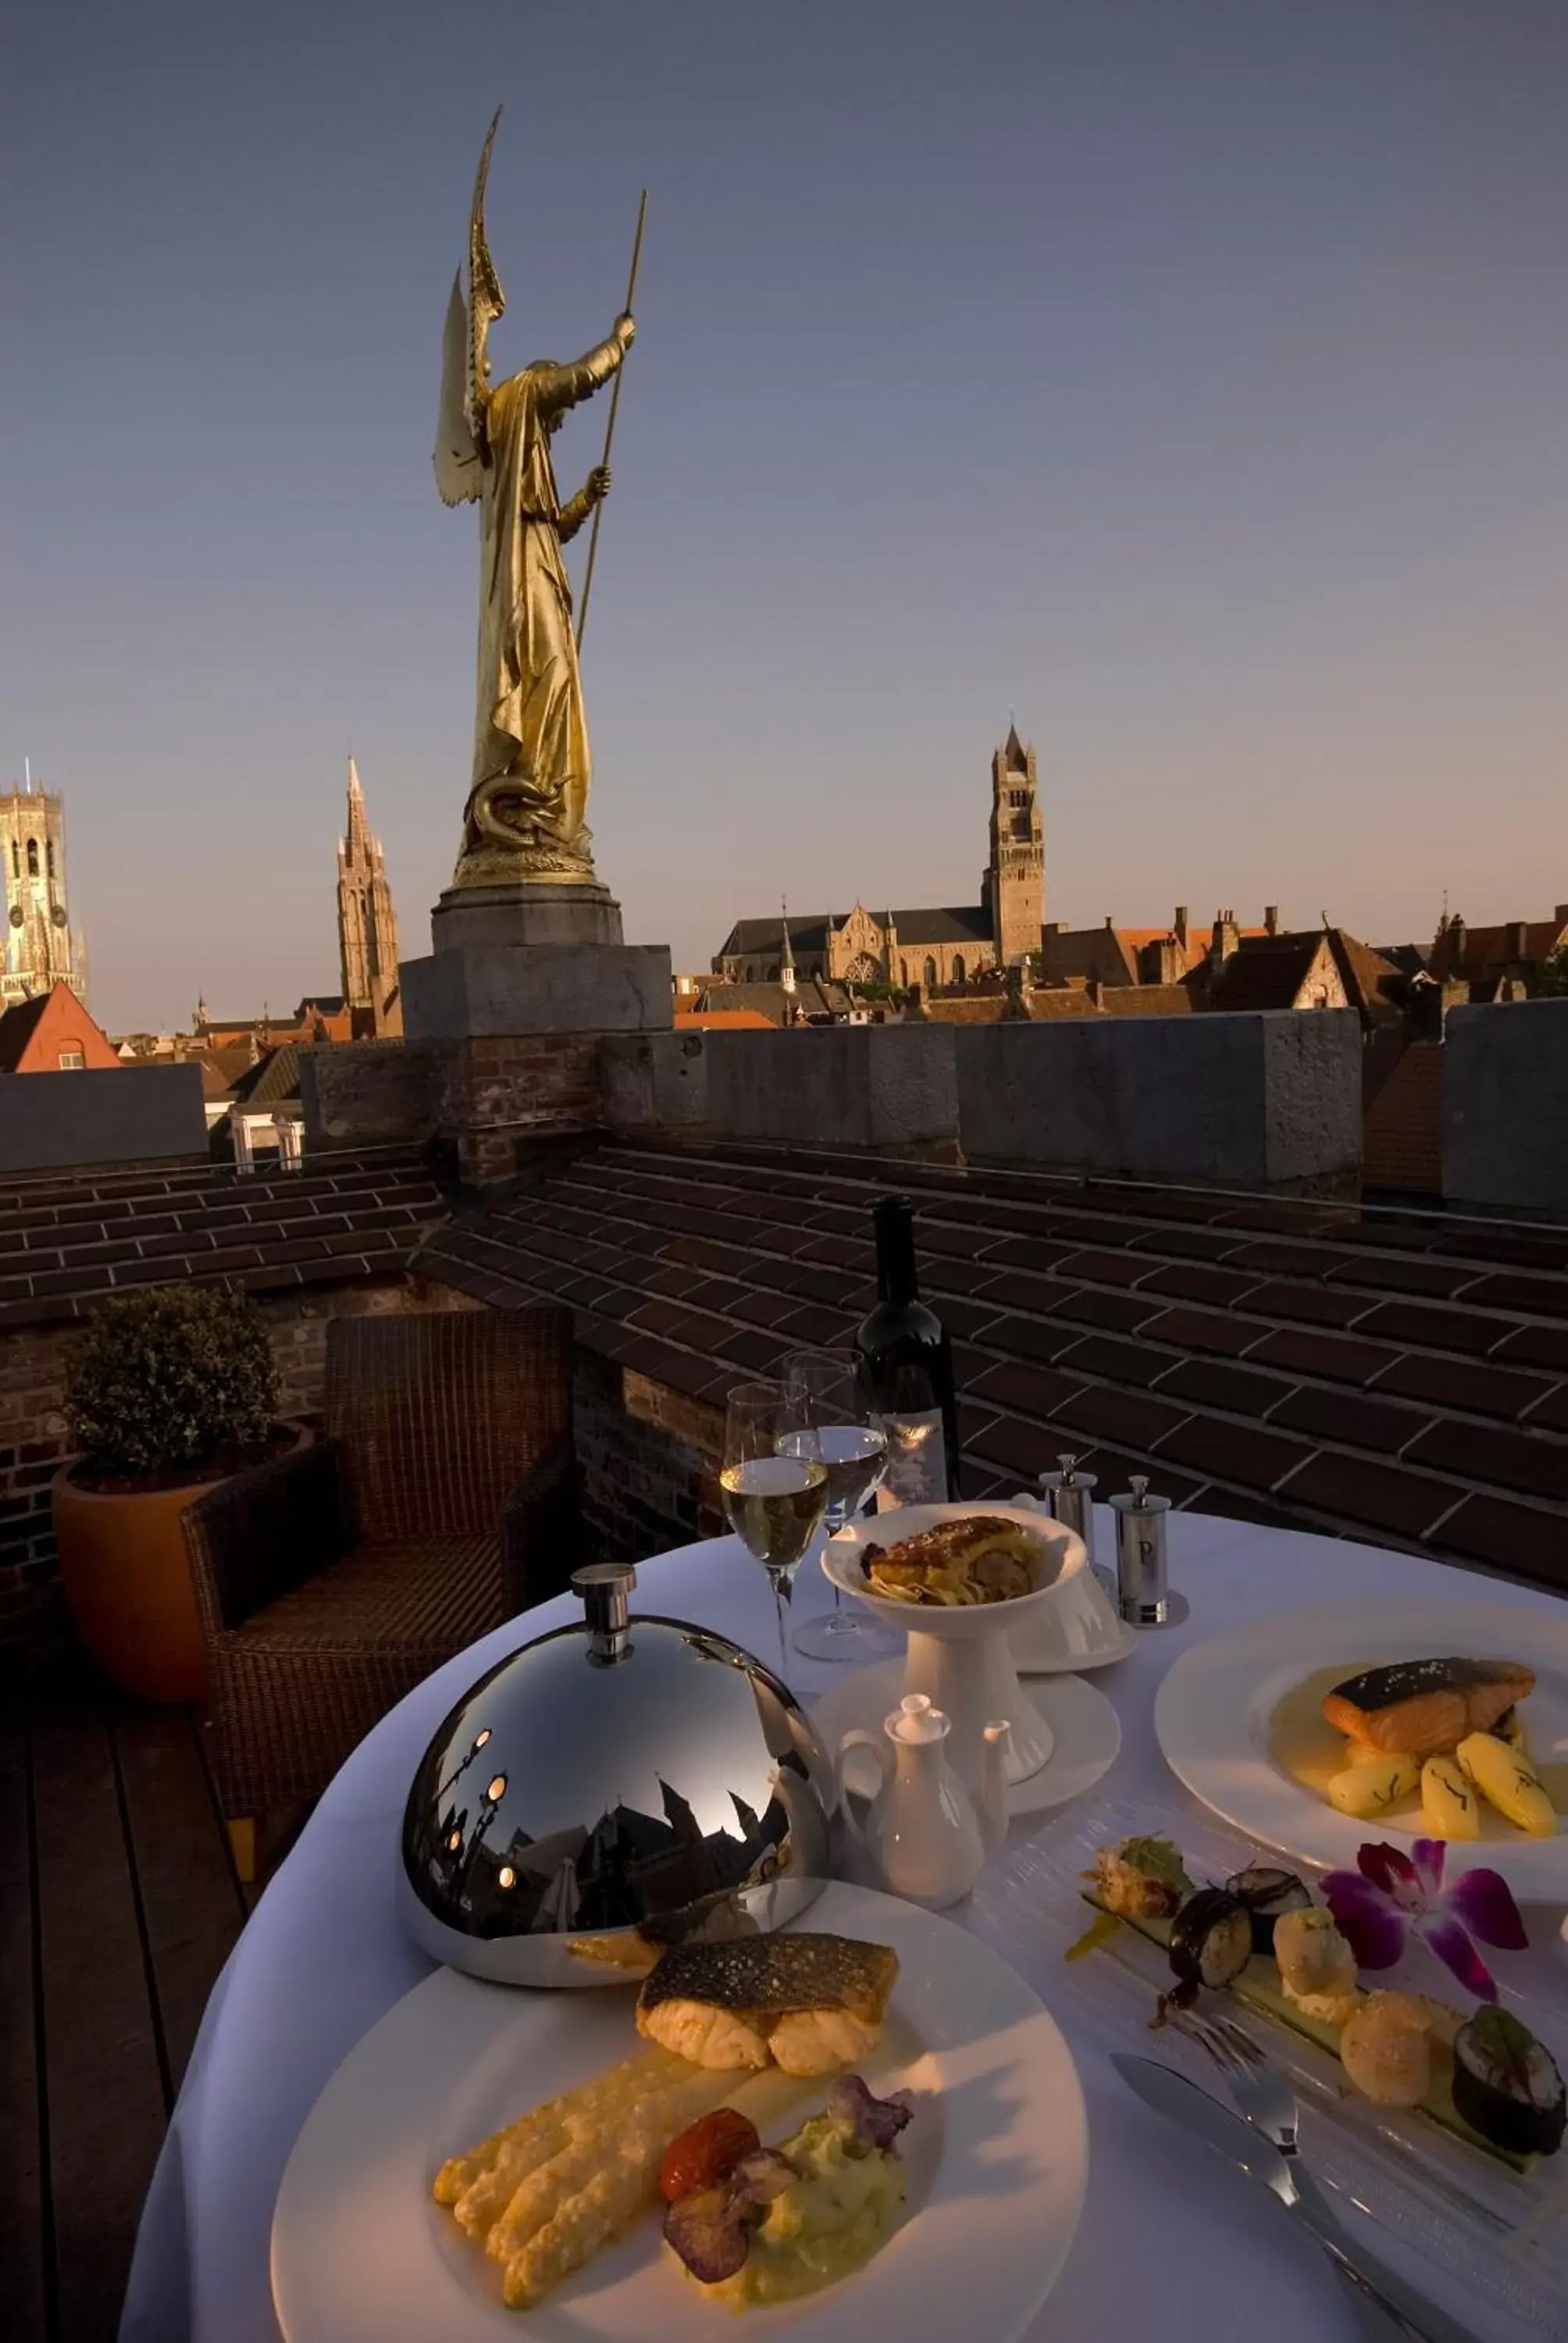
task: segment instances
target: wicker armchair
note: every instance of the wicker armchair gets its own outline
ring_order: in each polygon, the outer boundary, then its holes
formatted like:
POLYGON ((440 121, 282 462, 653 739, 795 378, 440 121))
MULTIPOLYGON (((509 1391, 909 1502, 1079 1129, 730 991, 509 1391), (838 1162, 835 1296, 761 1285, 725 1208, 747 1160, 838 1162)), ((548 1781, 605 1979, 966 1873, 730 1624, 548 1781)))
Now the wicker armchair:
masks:
POLYGON ((567 1311, 550 1306, 515 1312, 481 1312, 331 1321, 327 1332, 324 1440, 222 1483, 184 1514, 187 1557, 208 1649, 215 1771, 241 1876, 254 1875, 256 1819, 314 1800, 360 1738, 407 1691, 448 1657, 516 1612, 562 1590, 576 1563, 578 1526, 570 1424, 571 1317, 567 1311))

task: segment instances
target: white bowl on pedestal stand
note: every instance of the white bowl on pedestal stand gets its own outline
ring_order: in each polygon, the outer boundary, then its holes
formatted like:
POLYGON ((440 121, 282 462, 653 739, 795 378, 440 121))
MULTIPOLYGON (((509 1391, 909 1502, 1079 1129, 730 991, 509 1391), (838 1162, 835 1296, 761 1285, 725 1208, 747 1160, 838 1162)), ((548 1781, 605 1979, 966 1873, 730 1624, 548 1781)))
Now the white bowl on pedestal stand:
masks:
POLYGON ((1053 1753, 1053 1731, 1020 1684, 1009 1638, 1010 1629, 1071 1604, 1073 1584, 1087 1566, 1083 1542, 1064 1525, 1030 1509, 999 1504, 950 1504, 900 1507, 848 1525, 822 1549, 821 1567, 831 1583, 909 1637, 902 1690, 924 1694, 952 1721, 947 1756, 970 1795, 979 1794, 985 1770, 985 1724, 1005 1718, 1012 1728, 1007 1776, 1010 1789, 1041 1771, 1053 1753), (885 1548, 967 1513, 1005 1517, 1022 1527, 1036 1554, 1037 1583, 1031 1593, 1002 1602, 958 1605, 916 1604, 879 1594, 869 1585, 863 1556, 869 1544, 885 1548))

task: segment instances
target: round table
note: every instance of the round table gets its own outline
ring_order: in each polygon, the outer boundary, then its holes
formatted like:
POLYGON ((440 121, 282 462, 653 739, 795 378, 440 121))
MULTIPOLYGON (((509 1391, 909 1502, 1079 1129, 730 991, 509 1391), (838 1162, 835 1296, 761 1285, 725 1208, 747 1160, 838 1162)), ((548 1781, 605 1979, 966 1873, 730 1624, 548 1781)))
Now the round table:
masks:
MULTIPOLYGON (((357 2040, 432 1966, 400 1930, 393 1903, 397 1836, 407 1784, 436 1725, 482 1668, 534 1635, 581 1614, 567 1596, 511 1621, 432 1675, 385 1718, 349 1757, 258 1903, 211 1996, 144 2211, 121 2328, 122 2343, 279 2343, 268 2278, 269 2232, 276 2190, 295 2137, 321 2088, 357 2040)), ((1103 2338, 1202 2330, 1208 2343, 1254 2343, 1261 2322, 1273 2343, 1348 2343, 1372 2333, 1319 2253, 1264 2192, 1185 2141, 1125 2091, 1097 2046, 1074 2036, 1071 2004, 1057 2009, 1078 2058, 1090 2113, 1092 2167, 1082 2224, 1060 2282, 1030 2332, 1032 2343, 1101 2343, 1103 2338)), ((1241 1618, 1341 1596, 1485 1597, 1524 1609, 1552 1607, 1553 1598, 1407 1556, 1312 1535, 1177 1513, 1171 1516, 1171 1579, 1192 1604, 1185 1627, 1141 1635, 1131 1656, 1093 1678, 1117 1706, 1124 1740, 1112 1780, 1120 1795, 1184 1800, 1155 1746, 1151 1704, 1160 1677, 1182 1648, 1241 1618)), ((694 1619, 772 1662, 778 1649, 770 1590, 736 1539, 689 1545, 641 1565, 634 1607, 694 1619)), ((1528 2343, 1528 2333, 1485 2304, 1459 2305, 1481 2343, 1528 2343)), ((809 1700, 844 1672, 791 1655, 789 1680, 809 1700)), ((796 1589, 796 1620, 829 1604, 819 1573, 808 1564, 796 1589)), ((1102 1509, 1096 1532, 1101 1553, 1113 1552, 1111 1515, 1102 1509)), ((1015 1836, 1037 1833, 1049 1816, 1016 1822, 1015 1836)), ((1397 2259, 1381 2231, 1376 2248, 1397 2259)))

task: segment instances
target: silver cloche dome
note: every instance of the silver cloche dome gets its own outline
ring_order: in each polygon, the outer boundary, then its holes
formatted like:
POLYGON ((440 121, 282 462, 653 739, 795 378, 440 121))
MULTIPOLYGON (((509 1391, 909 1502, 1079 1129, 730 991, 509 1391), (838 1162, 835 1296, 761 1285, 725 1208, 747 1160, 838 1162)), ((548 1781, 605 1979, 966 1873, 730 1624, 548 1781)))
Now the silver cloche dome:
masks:
POLYGON ((612 1985, 646 1971, 667 1944, 699 1934, 716 1936, 769 1930, 803 1911, 828 1881, 831 1767, 816 1731, 787 1686, 757 1660, 719 1634, 676 1620, 628 1615, 635 1573, 621 1564, 595 1564, 573 1576, 588 1619, 541 1636, 491 1667, 445 1718, 417 1772, 405 1813, 399 1881, 400 1912, 416 1940, 437 1959, 486 1978, 528 1986, 612 1985))

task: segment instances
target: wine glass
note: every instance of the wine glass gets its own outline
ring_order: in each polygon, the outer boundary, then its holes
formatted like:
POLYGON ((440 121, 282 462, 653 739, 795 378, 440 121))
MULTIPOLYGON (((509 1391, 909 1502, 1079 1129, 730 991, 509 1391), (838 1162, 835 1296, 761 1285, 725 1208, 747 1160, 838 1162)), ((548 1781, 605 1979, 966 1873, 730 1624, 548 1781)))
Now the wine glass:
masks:
POLYGON ((828 1473, 821 1459, 814 1428, 801 1421, 783 1383, 758 1381, 737 1385, 729 1394, 720 1484, 723 1505, 733 1530, 768 1574, 775 1597, 782 1678, 788 1664, 784 1609, 791 1595, 794 1573, 819 1527, 828 1497, 828 1473))
MULTIPOLYGON (((857 1361, 851 1353, 801 1351, 790 1353, 784 1363, 792 1426, 780 1436, 780 1453, 795 1453, 799 1443, 812 1441, 826 1470, 828 1495, 824 1519, 829 1536, 859 1513, 883 1474, 889 1452, 886 1431, 871 1413, 860 1384, 857 1361)), ((867 1612, 843 1609, 841 1594, 835 1584, 833 1612, 804 1623, 793 1637, 794 1649, 806 1656, 824 1660, 860 1660, 891 1654, 897 1640, 867 1612)))

